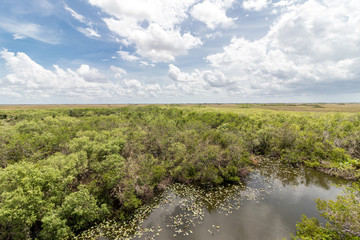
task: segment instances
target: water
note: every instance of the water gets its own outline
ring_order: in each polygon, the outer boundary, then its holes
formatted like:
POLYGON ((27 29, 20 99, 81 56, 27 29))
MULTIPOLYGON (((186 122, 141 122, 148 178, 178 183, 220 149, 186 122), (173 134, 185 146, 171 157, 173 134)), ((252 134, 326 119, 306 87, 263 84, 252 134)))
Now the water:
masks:
POLYGON ((333 199, 342 192, 342 187, 333 185, 338 184, 344 186, 347 182, 310 169, 294 168, 275 162, 268 162, 253 170, 242 185, 223 187, 205 190, 197 187, 175 184, 167 190, 154 206, 140 210, 132 224, 132 231, 127 227, 123 228, 133 233, 135 228, 135 235, 120 235, 127 236, 131 239, 157 239, 161 240, 176 239, 215 239, 219 240, 246 239, 280 239, 289 237, 296 232, 296 224, 304 213, 309 217, 318 217, 321 223, 326 221, 317 213, 315 199, 320 198, 324 200, 333 199))

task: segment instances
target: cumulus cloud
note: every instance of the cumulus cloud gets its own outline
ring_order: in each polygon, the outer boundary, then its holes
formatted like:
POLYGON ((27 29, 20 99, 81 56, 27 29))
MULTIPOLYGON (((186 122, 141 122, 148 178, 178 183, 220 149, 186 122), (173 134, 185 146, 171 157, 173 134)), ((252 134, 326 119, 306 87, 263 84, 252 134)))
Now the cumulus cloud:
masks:
POLYGON ((201 79, 200 73, 198 70, 195 72, 191 74, 186 73, 182 72, 181 71, 179 68, 172 64, 170 64, 169 67, 168 76, 173 80, 177 82, 194 82, 199 80, 200 77, 201 79))
POLYGON ((360 92, 359 80, 360 72, 358 67, 360 62, 360 2, 347 0, 321 1, 310 0, 301 4, 291 5, 283 4, 286 8, 281 16, 274 22, 269 31, 263 38, 253 41, 242 38, 233 38, 228 46, 224 47, 222 52, 208 56, 207 59, 211 65, 239 84, 256 93, 269 94, 291 92, 303 93, 318 92, 323 89, 334 91, 349 91, 360 92))
POLYGON ((203 74, 203 79, 212 87, 226 87, 235 83, 231 80, 226 77, 224 73, 218 70, 213 70, 215 71, 204 71, 203 74))
POLYGON ((130 89, 134 89, 139 90, 142 88, 142 85, 139 81, 134 79, 128 80, 125 79, 123 82, 126 87, 130 89))
POLYGON ((65 70, 56 65, 53 66, 55 70, 50 70, 46 69, 32 60, 31 58, 24 53, 20 52, 16 54, 3 50, 0 55, 5 61, 9 72, 2 80, 0 88, 4 88, 5 87, 11 89, 12 91, 21 95, 39 97, 48 97, 52 95, 79 96, 83 97, 100 96, 105 93, 108 95, 107 91, 111 89, 111 84, 105 84, 103 76, 99 73, 97 69, 92 69, 87 65, 83 65, 76 71, 69 69, 65 70), (101 83, 97 81, 101 79, 101 83))
POLYGON ((247 10, 250 10, 259 11, 263 9, 268 7, 268 6, 271 2, 271 0, 244 0, 243 3, 243 8, 247 10))
POLYGON ((184 94, 193 95, 202 95, 206 94, 208 88, 206 83, 203 79, 199 70, 196 70, 192 73, 191 74, 183 72, 177 67, 174 65, 170 64, 169 66, 168 77, 174 81, 174 84, 170 84, 167 88, 169 90, 174 92, 174 95, 180 95, 184 94))
POLYGON ((134 95, 139 96, 144 96, 148 95, 154 97, 158 96, 158 93, 161 93, 162 90, 159 84, 155 83, 156 84, 144 84, 139 81, 135 79, 128 79, 130 80, 125 79, 122 81, 122 85, 125 86, 125 91, 127 95, 134 96, 134 95))
POLYGON ((125 43, 134 45, 136 48, 136 52, 139 56, 150 59, 154 62, 167 62, 174 61, 176 56, 182 55, 186 54, 188 50, 196 47, 202 44, 201 40, 188 32, 181 32, 179 25, 183 20, 187 18, 187 11, 189 7, 193 5, 196 0, 186 0, 182 1, 174 0, 156 0, 152 1, 140 0, 135 0, 130 2, 125 0, 89 0, 89 3, 100 8, 104 12, 111 16, 102 18, 111 32, 124 39, 125 43))
MULTIPOLYGON (((138 93, 142 96, 154 96, 163 89, 157 84, 146 84, 134 79, 130 80, 120 79, 114 82, 109 79, 96 68, 92 68, 88 65, 82 64, 77 70, 63 69, 56 65, 53 66, 53 70, 47 69, 37 63, 24 53, 20 52, 16 54, 3 49, 0 55, 5 61, 8 73, 4 77, 0 79, 0 96, 19 97, 23 99, 52 98, 57 97, 75 99, 78 101, 82 99, 109 99, 113 100, 119 97, 136 97, 138 93)), ((113 66, 109 69, 116 74, 126 74, 126 70, 113 66)))
POLYGON ((182 72, 179 68, 172 64, 169 65, 168 77, 175 82, 166 87, 171 90, 176 90, 188 94, 196 95, 197 94, 205 95, 222 93, 223 94, 228 94, 234 92, 243 91, 240 87, 236 86, 234 81, 226 77, 225 74, 218 70, 207 70, 201 71, 196 69, 191 73, 182 72))
POLYGON ((224 73, 216 69, 214 70, 206 70, 202 71, 195 69, 195 71, 194 72, 190 74, 185 72, 182 72, 179 68, 172 64, 169 65, 168 76, 169 78, 176 82, 185 83, 195 83, 193 82, 201 83, 201 85, 209 87, 226 87, 233 84, 235 82, 226 77, 224 73))
POLYGON ((127 71, 122 68, 111 65, 110 68, 110 69, 113 73, 113 77, 116 78, 122 78, 122 76, 127 74, 127 71))
MULTIPOLYGON (((117 57, 140 65, 139 69, 143 70, 149 68, 158 62, 168 62, 168 69, 161 77, 164 64, 158 64, 159 68, 149 73, 149 79, 155 79, 154 74, 160 74, 157 79, 161 79, 161 85, 144 81, 116 65, 102 70, 83 64, 71 69, 65 69, 55 65, 47 69, 37 63, 24 53, 1 52, 1 56, 5 61, 8 70, 0 79, 0 95, 16 97, 23 96, 70 96, 76 98, 100 98, 115 99, 120 96, 132 98, 138 96, 175 96, 185 96, 194 95, 193 99, 200 99, 216 94, 237 99, 244 96, 276 96, 309 94, 314 96, 321 92, 334 93, 360 93, 360 2, 348 0, 283 0, 279 1, 263 0, 244 0, 235 5, 235 0, 155 0, 151 1, 139 0, 130 1, 120 0, 87 0, 94 6, 99 7, 99 15, 118 42, 126 46, 119 49, 117 57), (259 11, 269 8, 265 13, 273 14, 270 20, 275 19, 270 26, 259 21, 253 24, 262 29, 263 33, 243 25, 235 26, 239 31, 226 31, 219 28, 232 27, 236 21, 228 15, 232 6, 242 14, 244 10, 259 11), (203 41, 215 39, 220 41, 209 41, 203 49, 199 50, 196 58, 181 58, 181 64, 173 61, 179 56, 185 55, 192 49, 200 46, 203 41), (213 50, 232 34, 237 34, 220 50, 213 50), (208 50, 213 52, 206 57, 206 64, 197 62, 208 50), (194 28, 199 30, 196 34, 184 29, 185 25, 190 29, 194 28), (208 29, 202 28, 194 19, 203 22, 208 29), (198 69, 189 69, 189 64, 198 64, 198 69), (169 84, 164 87, 167 72, 169 84), (181 65, 188 68, 180 69, 181 65), (126 49, 136 49, 130 52, 126 49)), ((26 23, 0 18, 0 27, 11 33, 14 39, 33 38, 44 42, 53 43, 57 41, 56 36, 43 27, 36 24, 26 23)), ((80 27, 74 28, 90 37, 100 37, 86 17, 67 6, 69 15, 76 19, 80 27)))
POLYGON ((86 81, 91 82, 108 82, 108 79, 104 76, 106 75, 101 74, 98 69, 92 68, 89 67, 91 66, 84 64, 82 64, 77 70, 76 72, 86 81))
POLYGON ((206 24, 208 28, 213 29, 214 29, 219 26, 226 27, 224 28, 229 27, 233 25, 236 19, 227 17, 226 12, 227 9, 231 7, 234 1, 225 0, 206 0, 202 2, 197 4, 192 8, 191 13, 192 17, 206 24))
POLYGON ((120 57, 124 60, 132 62, 139 60, 140 58, 136 56, 129 53, 130 52, 123 51, 119 51, 117 52, 120 57))
POLYGON ((188 50, 202 44, 202 42, 197 38, 188 33, 181 34, 179 29, 165 29, 155 23, 150 24, 147 29, 144 29, 139 26, 134 26, 131 30, 125 19, 125 21, 109 18, 104 20, 111 31, 112 31, 120 36, 125 38, 136 46, 136 53, 141 56, 150 59, 155 62, 167 62, 174 61, 176 56, 182 55, 186 54, 188 50))
POLYGON ((185 0, 181 1, 175 0, 155 0, 151 1, 141 0, 135 0, 131 1, 123 0, 89 0, 89 3, 100 8, 105 12, 119 19, 128 19, 129 21, 133 20, 141 22, 146 20, 150 23, 156 23, 160 25, 164 28, 171 28, 182 21, 188 17, 186 12, 190 6, 191 6, 198 0, 185 0))

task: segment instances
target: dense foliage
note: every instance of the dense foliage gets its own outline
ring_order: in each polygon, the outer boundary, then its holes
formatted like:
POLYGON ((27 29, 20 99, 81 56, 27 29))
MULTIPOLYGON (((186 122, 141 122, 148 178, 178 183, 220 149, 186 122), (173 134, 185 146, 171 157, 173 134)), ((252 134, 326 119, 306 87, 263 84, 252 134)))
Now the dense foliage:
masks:
POLYGON ((354 183, 352 187, 347 187, 343 195, 337 196, 337 201, 329 200, 330 201, 317 200, 317 207, 321 215, 329 221, 323 227, 316 218, 308 218, 304 215, 301 220, 297 225, 297 236, 292 239, 330 239, 328 240, 337 239, 341 240, 344 239, 360 239, 360 185, 354 183))
POLYGON ((292 164, 303 164, 342 177, 356 179, 360 176, 360 114, 305 113, 292 113, 245 109, 241 114, 212 112, 201 108, 197 109, 178 107, 162 107, 149 106, 143 107, 108 108, 98 109, 53 109, 47 110, 5 111, 1 113, 0 128, 0 222, 0 239, 21 239, 35 237, 42 239, 69 238, 106 218, 124 219, 145 202, 151 199, 156 192, 162 190, 171 182, 193 183, 201 185, 218 185, 227 182, 237 182, 246 175, 247 167, 251 162, 256 164, 255 156, 264 156, 277 158, 292 164))

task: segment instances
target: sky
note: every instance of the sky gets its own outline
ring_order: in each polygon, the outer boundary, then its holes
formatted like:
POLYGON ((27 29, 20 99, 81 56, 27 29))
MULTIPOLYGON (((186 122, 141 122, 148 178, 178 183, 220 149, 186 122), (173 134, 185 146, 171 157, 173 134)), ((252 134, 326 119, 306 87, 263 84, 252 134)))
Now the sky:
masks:
POLYGON ((137 103, 259 103, 292 102, 360 102, 360 1, 354 0, 120 0, 0 0, 0 104, 86 104, 137 103))

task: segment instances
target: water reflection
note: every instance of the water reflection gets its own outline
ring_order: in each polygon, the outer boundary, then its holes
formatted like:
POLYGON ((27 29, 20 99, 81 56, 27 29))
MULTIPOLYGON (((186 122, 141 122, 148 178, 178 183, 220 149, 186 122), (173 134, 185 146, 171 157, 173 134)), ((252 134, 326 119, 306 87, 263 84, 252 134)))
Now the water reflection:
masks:
POLYGON ((331 189, 331 184, 345 184, 347 181, 333 177, 311 169, 302 167, 291 167, 276 160, 268 159, 262 159, 259 163, 257 170, 262 176, 271 180, 275 179, 282 182, 283 187, 290 185, 294 186, 301 185, 309 186, 314 185, 327 190, 331 189))
POLYGON ((135 216, 132 225, 114 224, 109 227, 102 227, 98 232, 110 239, 116 238, 127 239, 201 239, 280 239, 296 232, 296 222, 300 220, 301 215, 305 214, 310 217, 318 217, 321 221, 325 221, 318 215, 315 205, 314 199, 335 199, 335 196, 341 192, 341 188, 333 184, 339 184, 343 185, 347 182, 310 169, 290 167, 271 160, 263 160, 242 185, 205 189, 197 187, 178 184, 172 185, 154 205, 146 207, 138 212, 135 216))

